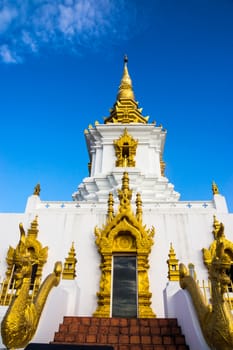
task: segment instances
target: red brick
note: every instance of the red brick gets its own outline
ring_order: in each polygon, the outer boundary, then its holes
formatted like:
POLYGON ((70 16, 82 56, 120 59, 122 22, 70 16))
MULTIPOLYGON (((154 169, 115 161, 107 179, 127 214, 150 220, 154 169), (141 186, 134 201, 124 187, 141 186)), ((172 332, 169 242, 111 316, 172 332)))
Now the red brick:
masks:
POLYGON ((148 326, 149 324, 149 319, 139 319, 139 322, 141 326, 148 326))
POLYGON ((152 327, 158 327, 159 326, 159 322, 157 318, 151 318, 153 319, 149 319, 149 325, 152 327))
POLYGON ((130 337, 130 344, 139 344, 140 342, 140 337, 137 335, 133 335, 131 336, 130 337))
POLYGON ((75 339, 77 343, 85 343, 85 336, 86 338, 85 334, 81 334, 79 333, 77 334, 75 339))
POLYGON ((138 344, 136 345, 130 345, 130 350, 142 350, 142 346, 138 344))
POLYGON ((161 335, 170 335, 171 333, 171 328, 169 327, 162 326, 160 331, 161 335))
POLYGON ((154 346, 152 345, 143 345, 143 350, 154 350, 154 346))
POLYGON ((118 318, 111 318, 110 320, 110 324, 113 326, 118 326, 120 322, 120 319, 118 318))
POLYGON ((151 329, 151 332, 152 335, 156 335, 160 334, 161 330, 161 328, 159 327, 151 327, 150 331, 151 329))
POLYGON ((60 324, 59 327, 59 332, 62 332, 67 333, 68 331, 68 325, 62 324, 60 324))
POLYGON ((99 325, 101 320, 100 318, 94 317, 92 318, 91 319, 91 325, 99 325))
POLYGON ((153 348, 156 350, 164 350, 167 348, 163 345, 157 345, 153 348))
POLYGON ((128 344, 129 342, 129 336, 127 335, 120 335, 119 338, 119 343, 122 344, 128 344))
POLYGON ((140 328, 140 334, 143 335, 149 335, 150 333, 150 327, 142 326, 140 328))
POLYGON ((74 343, 75 339, 75 335, 73 333, 72 335, 68 334, 69 335, 65 335, 65 337, 64 341, 68 343, 74 343))
POLYGON ((112 335, 118 335, 119 333, 119 327, 110 326, 109 329, 109 334, 112 335))
POLYGON ((166 345, 170 344, 174 344, 173 338, 170 336, 163 336, 163 344, 167 344, 166 345))
POLYGON ((63 322, 65 324, 69 324, 73 323, 73 317, 64 317, 63 322))
POLYGON ((158 319, 159 323, 159 326, 163 326, 167 327, 169 324, 169 320, 167 319, 158 319))
POLYGON ((185 344, 185 340, 184 336, 180 335, 182 336, 176 336, 175 339, 175 344, 180 345, 181 344, 185 344))
POLYGON ((107 335, 105 334, 98 334, 97 337, 97 343, 100 344, 107 344, 107 335))
POLYGON ((57 342, 64 342, 65 336, 65 334, 63 333, 56 332, 54 337, 54 341, 57 342))
POLYGON ((110 324, 110 319, 108 318, 102 318, 100 322, 101 325, 105 326, 109 326, 110 324))
POLYGON ((120 327, 119 332, 121 334, 129 334, 129 328, 127 327, 120 327))
POLYGON ((133 319, 129 319, 129 324, 133 326, 139 325, 138 324, 138 319, 132 318, 133 319))
POLYGON ((181 330, 179 326, 173 326, 175 327, 171 327, 171 333, 174 335, 181 335, 181 330))
POLYGON ((105 326, 100 326, 99 329, 99 333, 102 334, 108 334, 109 332, 109 327, 105 326))
POLYGON ((162 344, 162 337, 160 336, 155 336, 157 335, 153 336, 152 337, 152 344, 156 345, 161 344, 162 344))
POLYGON ((79 325, 75 323, 71 324, 70 324, 68 328, 69 329, 69 333, 77 333, 79 329, 79 325))
POLYGON ((139 335, 139 326, 131 326, 129 330, 129 332, 131 335, 135 335, 135 334, 139 335))
POLYGON ((114 335, 109 335, 108 338, 108 343, 113 344, 119 343, 118 342, 118 336, 114 335))
POLYGON ((129 345, 124 345, 120 344, 118 348, 120 350, 129 350, 129 345))
POLYGON ((86 337, 86 342, 89 343, 96 343, 97 342, 97 338, 96 335, 92 334, 88 334, 86 337))
POLYGON ((166 348, 166 350, 177 350, 177 349, 176 345, 168 345, 164 348, 166 348))
POLYGON ((86 325, 81 325, 83 324, 79 325, 79 332, 82 333, 87 333, 88 329, 88 326, 86 325))
POLYGON ((141 335, 141 343, 144 344, 151 344, 151 337, 147 335, 143 335, 142 337, 141 335))
POLYGON ((188 350, 188 347, 185 345, 178 345, 177 350, 188 350))
POLYGON ((81 323, 84 325, 90 325, 91 321, 89 317, 82 317, 81 319, 81 323))
POLYGON ((177 319, 173 318, 169 318, 171 319, 168 319, 168 322, 169 326, 177 326, 177 319))
POLYGON ((122 318, 120 318, 119 321, 119 325, 122 327, 127 327, 128 325, 128 319, 122 318))
POLYGON ((88 334, 97 334, 98 332, 98 327, 94 325, 90 326, 88 330, 88 334))

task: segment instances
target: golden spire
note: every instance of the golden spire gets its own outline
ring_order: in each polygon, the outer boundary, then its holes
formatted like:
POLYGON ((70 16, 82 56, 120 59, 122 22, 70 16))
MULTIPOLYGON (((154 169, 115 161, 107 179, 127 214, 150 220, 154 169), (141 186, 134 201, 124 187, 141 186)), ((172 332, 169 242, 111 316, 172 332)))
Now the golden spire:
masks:
POLYGON ((105 124, 110 123, 122 123, 126 124, 133 123, 141 123, 146 124, 149 117, 142 116, 142 108, 138 108, 138 102, 135 101, 131 78, 130 77, 127 66, 128 60, 127 56, 125 54, 124 59, 124 65, 123 74, 119 88, 116 102, 113 107, 110 111, 110 116, 105 119, 105 124))
POLYGON ((172 245, 172 243, 170 243, 170 247, 169 254, 168 253, 169 259, 167 260, 168 268, 168 277, 169 281, 179 281, 179 268, 178 264, 179 260, 176 258, 176 254, 172 245))
POLYGON ((140 193, 137 193, 136 196, 136 216, 139 222, 142 222, 142 201, 140 193))
POLYGON ((38 228, 38 216, 36 216, 34 220, 31 222, 31 226, 28 230, 28 237, 34 237, 32 238, 36 239, 39 231, 38 228))
POLYGON ((112 220, 114 216, 114 198, 112 192, 109 193, 108 206, 108 210, 107 215, 109 220, 112 220))
POLYGON ((76 264, 77 262, 75 249, 74 244, 74 242, 72 242, 72 245, 68 254, 68 257, 65 259, 63 272, 62 273, 62 279, 70 280, 74 280, 76 276, 76 264))
POLYGON ((132 191, 129 187, 129 176, 127 172, 125 172, 123 173, 122 182, 122 188, 118 190, 118 196, 120 203, 119 210, 120 212, 124 211, 128 211, 131 210, 131 205, 130 201, 132 197, 132 191))
POLYGON ((128 72, 127 64, 128 62, 128 58, 126 54, 124 57, 124 67, 123 74, 117 97, 117 100, 123 99, 123 98, 135 100, 132 84, 132 82, 128 72))

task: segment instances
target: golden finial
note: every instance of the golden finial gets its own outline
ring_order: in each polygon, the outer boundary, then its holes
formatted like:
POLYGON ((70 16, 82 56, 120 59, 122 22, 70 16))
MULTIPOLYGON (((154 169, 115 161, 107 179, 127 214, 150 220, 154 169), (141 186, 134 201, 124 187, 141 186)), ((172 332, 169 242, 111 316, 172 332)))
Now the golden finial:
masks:
POLYGON ((212 185, 212 191, 213 195, 219 194, 219 190, 217 185, 213 180, 212 185))
POLYGON ((35 239, 37 238, 38 232, 38 216, 36 216, 34 220, 31 222, 31 226, 29 230, 28 228, 28 238, 29 236, 34 238, 35 239))
POLYGON ((136 216, 139 222, 142 222, 142 201, 140 193, 137 193, 136 196, 136 216))
POLYGON ((119 211, 131 210, 130 209, 130 205, 131 205, 130 201, 132 197, 132 191, 129 187, 129 176, 127 172, 125 172, 123 173, 122 182, 122 187, 119 191, 118 189, 118 197, 120 202, 119 211))
POLYGON ((114 216, 114 200, 112 192, 109 193, 108 206, 108 210, 107 215, 109 220, 111 220, 114 216))
POLYGON ((34 188, 33 196, 34 195, 35 195, 39 196, 40 194, 41 188, 39 182, 34 188))
POLYGON ((135 100, 134 94, 132 86, 132 82, 128 72, 127 64, 128 62, 128 58, 126 54, 124 57, 124 67, 122 79, 120 84, 118 93, 117 100, 119 100, 123 98, 135 100))
POLYGON ((76 276, 76 272, 75 268, 76 268, 77 259, 75 258, 76 254, 74 246, 74 242, 73 241, 68 255, 68 256, 65 260, 64 267, 62 275, 62 279, 70 280, 74 280, 76 276))
POLYGON ((167 260, 168 268, 168 277, 169 281, 179 281, 179 267, 178 262, 180 261, 176 258, 176 254, 172 245, 172 243, 170 243, 170 247, 169 254, 168 253, 169 259, 167 260))

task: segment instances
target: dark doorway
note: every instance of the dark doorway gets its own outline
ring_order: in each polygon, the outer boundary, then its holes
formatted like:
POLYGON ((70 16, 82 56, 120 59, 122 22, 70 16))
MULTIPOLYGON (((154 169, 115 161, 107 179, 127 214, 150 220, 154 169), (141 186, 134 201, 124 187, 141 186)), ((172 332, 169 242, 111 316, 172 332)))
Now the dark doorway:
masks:
POLYGON ((137 277, 136 256, 113 256, 113 282, 112 305, 112 317, 137 317, 137 277))

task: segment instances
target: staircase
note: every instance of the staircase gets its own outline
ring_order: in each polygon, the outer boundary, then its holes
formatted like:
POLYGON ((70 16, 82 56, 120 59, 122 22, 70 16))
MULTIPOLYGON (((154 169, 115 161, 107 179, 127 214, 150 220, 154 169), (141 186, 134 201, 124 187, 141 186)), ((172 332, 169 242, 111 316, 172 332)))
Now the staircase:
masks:
POLYGON ((189 348, 185 342, 185 337, 181 334, 181 330, 177 323, 177 319, 169 319, 155 318, 151 319, 119 318, 106 318, 84 317, 64 317, 63 323, 59 325, 59 330, 55 334, 53 344, 62 344, 95 345, 109 345, 114 347, 114 350, 188 350, 189 348))

